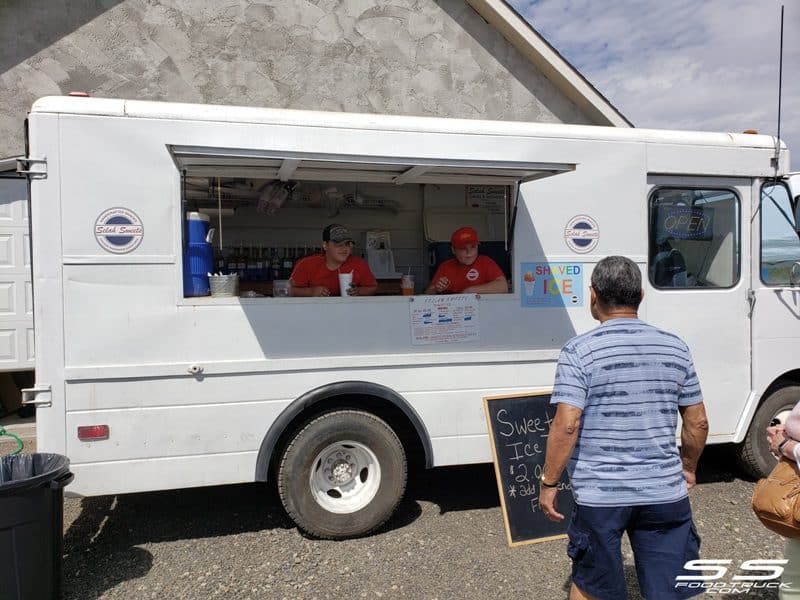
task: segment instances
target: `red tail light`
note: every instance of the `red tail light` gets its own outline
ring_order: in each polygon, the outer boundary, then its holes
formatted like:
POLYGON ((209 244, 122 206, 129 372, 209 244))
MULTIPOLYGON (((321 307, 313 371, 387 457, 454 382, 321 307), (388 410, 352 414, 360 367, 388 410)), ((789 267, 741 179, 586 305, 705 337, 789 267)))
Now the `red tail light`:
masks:
POLYGON ((109 425, 92 425, 90 426, 78 426, 77 431, 79 440, 84 441, 92 441, 105 440, 109 438, 109 425))

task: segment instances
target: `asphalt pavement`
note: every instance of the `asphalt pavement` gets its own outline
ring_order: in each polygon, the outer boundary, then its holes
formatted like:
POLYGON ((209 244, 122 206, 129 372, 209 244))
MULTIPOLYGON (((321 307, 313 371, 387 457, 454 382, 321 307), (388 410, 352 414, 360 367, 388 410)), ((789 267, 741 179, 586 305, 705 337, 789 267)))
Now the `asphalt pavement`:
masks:
MULTIPOLYGON (((499 599, 508 598, 565 599, 570 570, 564 539, 513 548, 507 547, 493 468, 489 464, 436 469, 411 475, 406 496, 394 518, 378 532, 366 538, 336 542, 309 539, 298 531, 285 514, 273 489, 257 484, 65 500, 64 597, 68 599, 109 598, 344 598, 499 599)), ((702 543, 701 557, 732 560, 724 581, 729 581, 743 560, 782 558, 783 539, 763 528, 751 513, 750 498, 754 483, 740 476, 725 446, 708 448, 699 468, 699 484, 690 494, 702 543)), ((639 598, 631 552, 626 548, 626 575, 632 600, 639 598)), ((777 598, 776 590, 761 590, 741 596, 748 598, 777 598)))

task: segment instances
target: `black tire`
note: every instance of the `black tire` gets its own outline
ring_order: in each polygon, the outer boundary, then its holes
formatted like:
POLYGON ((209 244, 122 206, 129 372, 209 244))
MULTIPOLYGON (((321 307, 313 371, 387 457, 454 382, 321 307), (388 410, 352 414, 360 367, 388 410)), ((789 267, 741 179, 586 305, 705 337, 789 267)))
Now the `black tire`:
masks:
POLYGON ((766 477, 776 464, 776 459, 770 452, 766 437, 766 427, 780 423, 778 416, 782 413, 789 411, 800 401, 800 386, 794 385, 787 385, 776 390, 758 407, 744 441, 736 447, 737 453, 737 458, 741 468, 750 475, 756 478, 766 477))
POLYGON ((277 476, 279 494, 285 510, 298 527, 311 536, 326 539, 344 539, 365 535, 380 526, 391 517, 403 496, 407 478, 407 464, 403 447, 396 434, 384 421, 369 413, 353 410, 337 410, 319 415, 304 427, 293 437, 283 453, 277 476), (356 507, 345 504, 346 493, 353 489, 362 490, 356 494, 356 507), (332 483, 327 491, 321 485, 337 476, 349 481, 341 486, 332 483), (366 458, 362 461, 352 460, 346 448, 353 448, 353 454, 366 458), (328 454, 331 448, 335 450, 341 447, 342 451, 335 455, 328 454), (328 459, 320 458, 323 451, 328 459))

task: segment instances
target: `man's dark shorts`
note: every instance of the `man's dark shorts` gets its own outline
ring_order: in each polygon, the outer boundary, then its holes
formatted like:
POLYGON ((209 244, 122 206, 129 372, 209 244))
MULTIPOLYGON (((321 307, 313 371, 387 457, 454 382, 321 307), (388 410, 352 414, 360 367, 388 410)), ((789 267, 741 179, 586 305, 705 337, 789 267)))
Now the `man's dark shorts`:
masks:
POLYGON ((627 596, 621 551, 622 533, 627 531, 634 554, 637 574, 642 594, 648 600, 682 599, 696 595, 699 591, 675 587, 675 576, 688 573, 682 569, 686 561, 699 558, 700 541, 693 522, 688 497, 673 503, 626 507, 592 507, 576 505, 568 531, 569 540, 568 553, 573 562, 572 581, 581 590, 602 600, 625 600, 627 596))

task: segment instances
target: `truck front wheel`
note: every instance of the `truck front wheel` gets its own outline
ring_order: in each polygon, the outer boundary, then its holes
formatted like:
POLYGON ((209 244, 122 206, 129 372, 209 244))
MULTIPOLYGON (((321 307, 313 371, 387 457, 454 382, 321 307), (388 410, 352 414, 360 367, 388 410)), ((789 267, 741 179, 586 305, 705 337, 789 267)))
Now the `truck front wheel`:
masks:
POLYGON ((777 460, 771 455, 766 436, 766 428, 772 425, 785 424, 789 414, 800 399, 800 386, 794 385, 787 385, 776 390, 758 407, 744 441, 737 448, 738 459, 741 467, 749 474, 756 478, 766 477, 775 465, 777 460))
POLYGON ((407 476, 406 457, 401 443, 395 433, 384 421, 369 413, 353 410, 338 410, 320 415, 310 422, 291 439, 282 457, 278 472, 278 489, 284 508, 300 529, 317 538, 342 539, 364 535, 382 525, 394 512, 404 493, 407 476))

